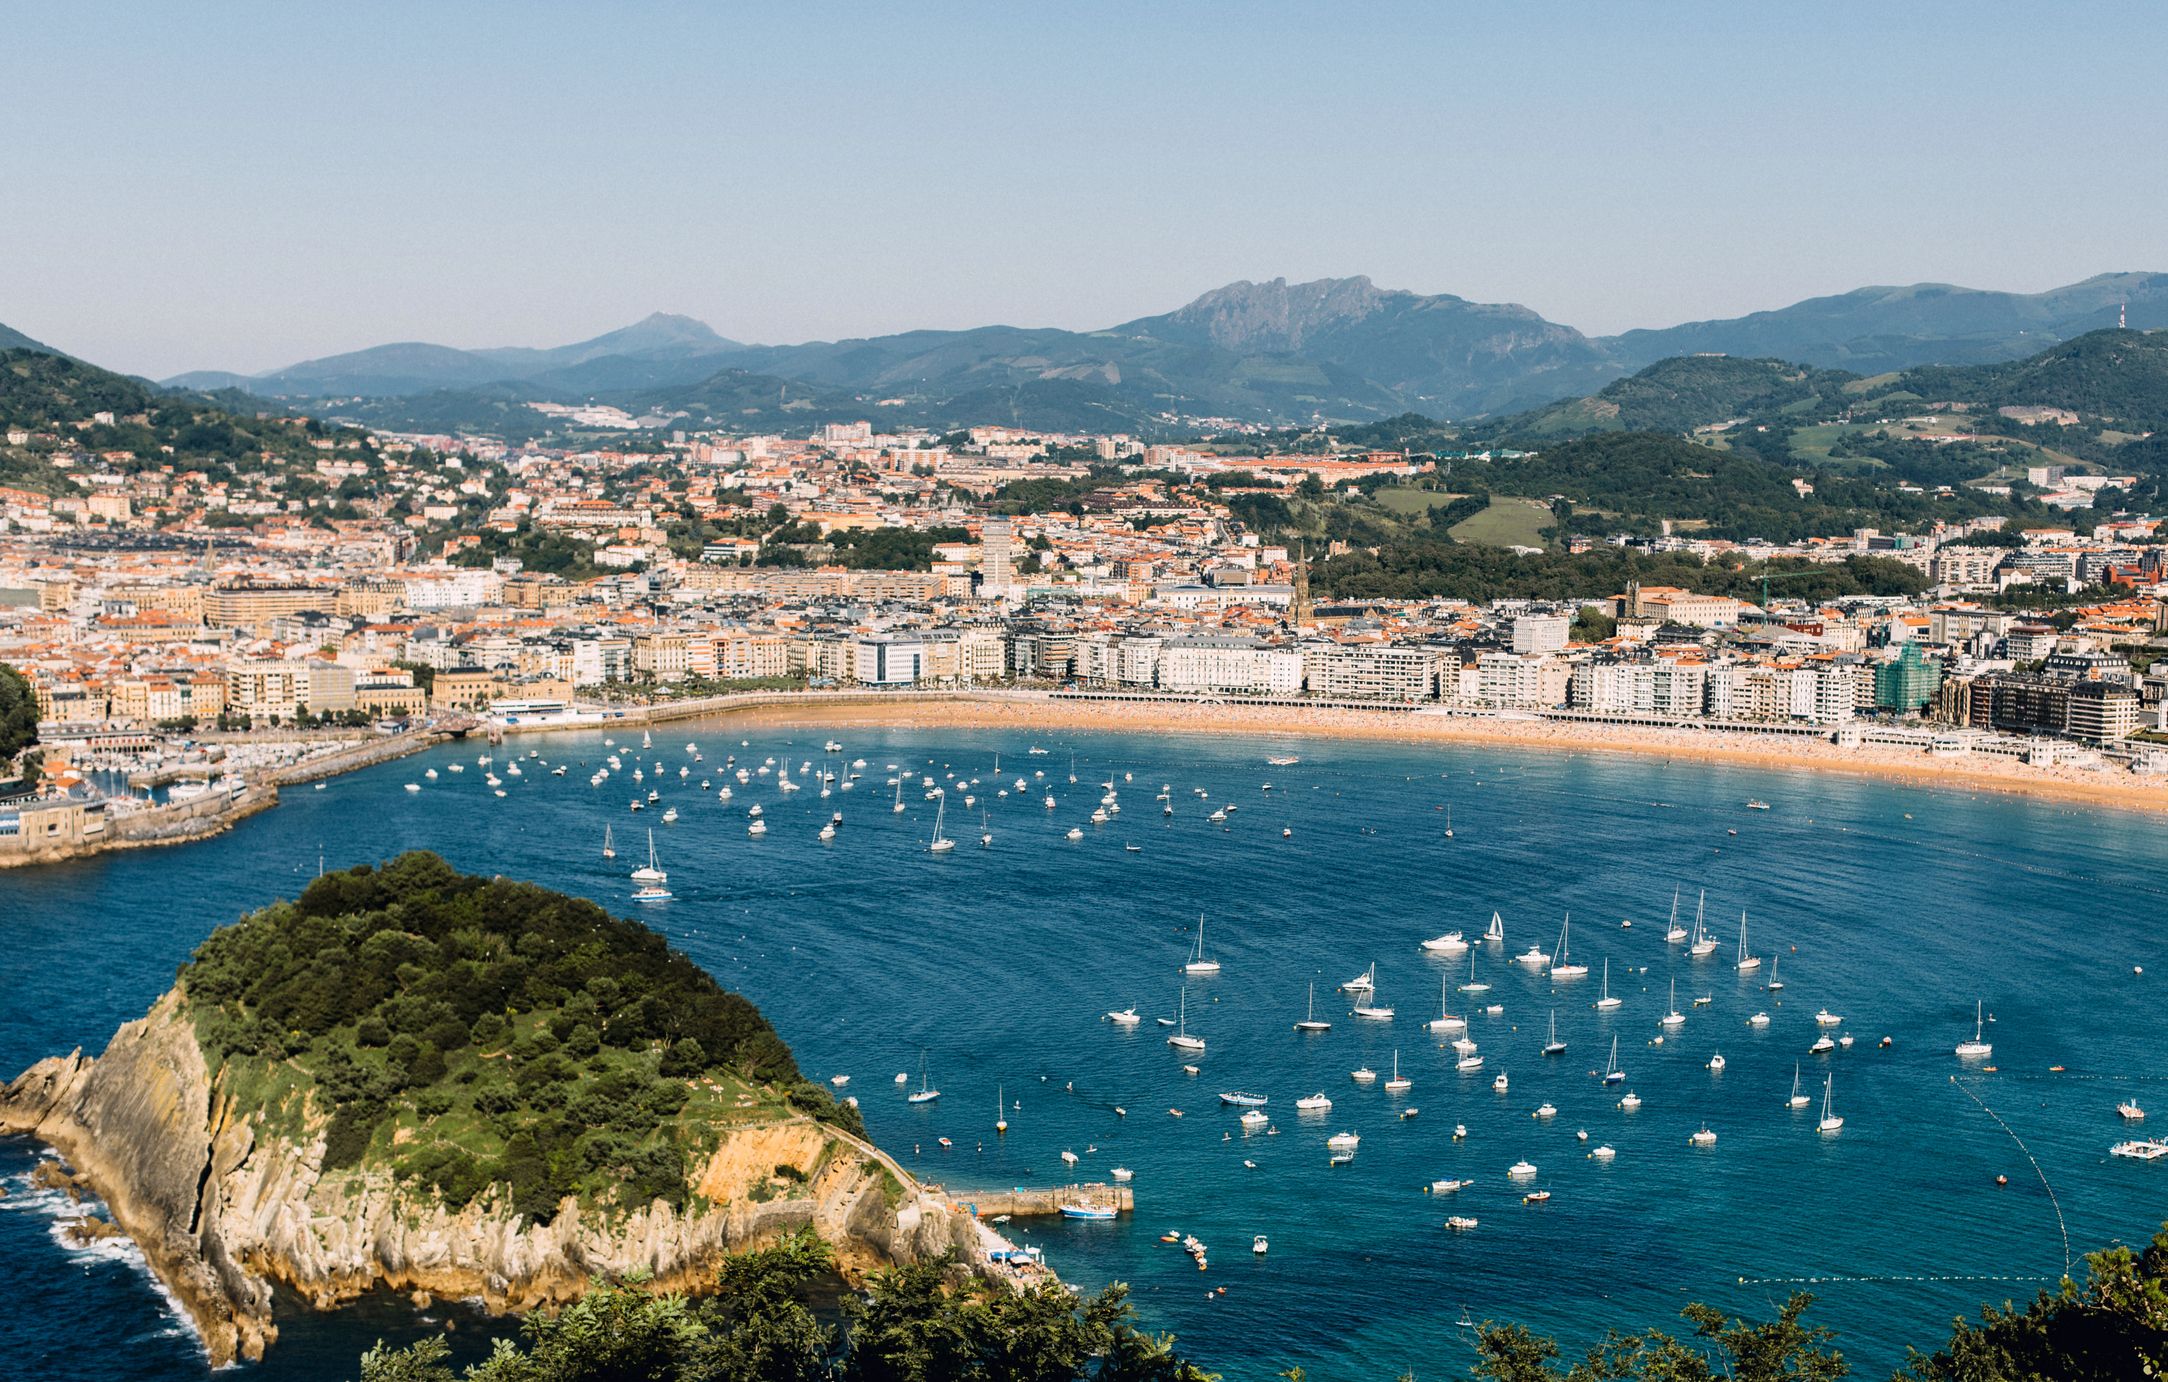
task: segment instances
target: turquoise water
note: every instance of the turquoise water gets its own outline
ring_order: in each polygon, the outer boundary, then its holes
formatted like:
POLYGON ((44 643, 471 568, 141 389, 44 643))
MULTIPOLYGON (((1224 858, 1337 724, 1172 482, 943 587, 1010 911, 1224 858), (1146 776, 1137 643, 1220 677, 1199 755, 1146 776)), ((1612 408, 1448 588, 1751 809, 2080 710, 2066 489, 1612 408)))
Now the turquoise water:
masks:
MULTIPOLYGON (((1687 1300, 1764 1313, 1806 1277, 1864 1373, 1881 1374, 1983 1299, 2025 1298, 2073 1252, 2146 1238, 2168 1212, 2168 1167, 2108 1159, 2123 1097, 2151 1104, 2168 1061, 2157 821, 1843 778, 1648 761, 1311 741, 1093 735, 1041 739, 978 732, 841 732, 869 774, 852 793, 782 795, 760 778, 725 804, 696 788, 725 755, 820 763, 823 732, 737 734, 706 724, 655 737, 677 825, 627 811, 631 767, 594 790, 601 736, 531 737, 505 749, 574 765, 564 779, 530 768, 491 797, 470 748, 438 751, 303 791, 218 840, 0 877, 0 1070, 104 1038, 148 1005, 207 930, 332 868, 427 846, 466 870, 521 876, 632 912, 626 875, 653 825, 676 899, 637 913, 762 1006, 814 1077, 848 1074, 876 1138, 924 1177, 960 1189, 1060 1183, 1069 1149, 1086 1177, 1131 1167, 1139 1213, 1123 1222, 1012 1225, 1073 1283, 1131 1282, 1145 1320, 1230 1377, 1264 1377, 1295 1363, 1322 1379, 1457 1373, 1469 1358, 1461 1318, 1509 1318, 1568 1335, 1672 1321, 1687 1300), (1418 942, 1451 928, 1477 935, 1495 909, 1507 942, 1476 951, 1502 1015, 1469 1017, 1486 1067, 1464 1076, 1423 1025, 1468 963, 1431 960, 1418 942), (951 855, 925 851, 935 805, 910 788, 894 814, 885 765, 981 778, 979 809, 950 802, 951 855), (1189 1023, 1209 1043, 1193 1078, 1163 1040, 1199 912, 1222 974, 1189 983, 1189 1023), (1718 954, 1696 962, 1662 937, 1674 890, 1706 890, 1718 954), (1556 982, 1509 959, 1532 943, 1553 950, 1565 912, 1589 978, 1556 982), (1335 986, 1374 962, 1392 1023, 1355 1022, 1335 986), (1997 1072, 1968 1071, 1949 1050, 1971 1032, 1975 998, 1986 999, 1997 1072), (1277 1134, 1244 1137, 1220 1089, 1266 1093, 1277 1134), (1755 952, 1779 960, 1780 994, 1730 963, 1742 907, 1755 952), (1626 1115, 1596 1078, 1614 1033, 1641 1110, 1626 1115), (1396 1053, 1414 1088, 1401 1100, 1349 1080, 1359 1065, 1387 1072, 1396 1053), (1857 1042, 1824 1058, 1805 1054, 1825 1005, 1857 1042), (912 1107, 894 1081, 925 1053, 939 1101, 912 1107), (1553 1199, 1525 1207, 1505 1168, 1525 1157, 1553 1199), (1208 1273, 1158 1236, 1173 1227, 1212 1246, 1208 1273), (1840 1134, 1816 1135, 1822 1077, 1833 1071, 1840 1134), (1084 822, 1111 772, 1124 810, 1104 827, 1084 822), (1674 977, 1688 1024, 1651 1046, 1674 977), (1363 1139, 1351 1165, 1329 1167, 1325 1138, 1346 1130, 1363 1139), (1293 1033, 1312 981, 1329 1034, 1293 1033), (1323 1090, 1336 1104, 1325 1118, 1298 1117, 1293 1100, 1323 1090), (994 796, 996 752, 1006 781, 1042 773, 1022 795, 994 796), (1134 1002, 1147 1021, 1124 1032, 1100 1015, 1134 1002), (1604 960, 1622 1010, 1593 1011, 1604 960), (1816 1106, 1785 1108, 1797 1062, 1816 1106), (1451 1199, 1421 1193, 1443 1176, 1476 1181, 1451 1199), (1013 1104, 1005 1138, 992 1130, 997 1086, 1013 1104), (771 831, 749 839, 744 808, 758 801, 771 831), (814 831, 837 808, 847 823, 832 845, 814 831), (1565 1055, 1540 1055, 1554 1009, 1565 1055), (688 737, 708 758, 679 784, 688 737), (598 857, 605 822, 617 828, 618 860, 598 857), (1452 1212, 1480 1219, 1470 1234, 1441 1229, 1452 1212)), ((20 1193, 33 1149, 0 1143, 1 1355, 55 1378, 188 1376, 202 1359, 127 1253, 66 1250, 53 1239, 50 1199, 20 1193), (50 1338, 57 1311, 81 1321, 50 1338)), ((393 1309, 367 1317, 294 1318, 266 1376, 339 1376, 361 1341, 404 1319, 393 1309)))

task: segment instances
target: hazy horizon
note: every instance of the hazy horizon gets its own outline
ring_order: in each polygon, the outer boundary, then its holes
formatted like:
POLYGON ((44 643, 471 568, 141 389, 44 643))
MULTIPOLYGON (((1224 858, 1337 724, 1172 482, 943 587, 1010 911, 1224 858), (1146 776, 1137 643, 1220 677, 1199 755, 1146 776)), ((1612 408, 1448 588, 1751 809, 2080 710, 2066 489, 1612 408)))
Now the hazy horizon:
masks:
POLYGON ((591 337, 660 311, 693 315, 733 339, 777 343, 995 324, 1092 328, 1166 311, 1228 281, 1368 276, 1383 287, 1519 304, 1593 335, 1746 313, 1871 285, 1934 281, 2028 293, 2119 270, 2165 270, 2155 229, 2168 211, 2167 153, 2139 136, 2168 113, 2168 97, 2116 61, 2168 37, 2168 13, 2136 6, 2053 12, 2006 6, 1923 5, 1895 13, 1796 13, 1714 6, 1536 6, 1468 14, 1389 6, 1346 16, 1271 4, 1214 15, 1117 4, 1082 13, 967 7, 746 14, 667 6, 599 23, 581 7, 476 5, 451 13, 401 4, 348 13, 236 4, 205 18, 142 5, 19 14, 11 22, 14 137, 0 159, 11 194, 0 206, 0 321, 100 364, 159 377, 201 368, 253 372, 387 342, 549 346, 591 337))

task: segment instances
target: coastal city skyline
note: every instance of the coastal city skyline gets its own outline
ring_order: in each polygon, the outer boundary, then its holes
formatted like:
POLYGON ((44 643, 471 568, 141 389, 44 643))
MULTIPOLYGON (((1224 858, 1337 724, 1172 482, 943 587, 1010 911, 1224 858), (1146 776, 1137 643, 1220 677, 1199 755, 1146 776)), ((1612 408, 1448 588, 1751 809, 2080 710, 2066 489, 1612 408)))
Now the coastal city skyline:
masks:
POLYGON ((265 6, 191 14, 134 3, 13 23, 0 264, 0 1371, 57 1382, 1376 1382, 1458 1377, 1504 1382, 2119 1382, 2168 1370, 2160 859, 2168 830, 2168 267, 2153 7, 1926 4, 1883 12, 1713 5, 890 7, 265 6))

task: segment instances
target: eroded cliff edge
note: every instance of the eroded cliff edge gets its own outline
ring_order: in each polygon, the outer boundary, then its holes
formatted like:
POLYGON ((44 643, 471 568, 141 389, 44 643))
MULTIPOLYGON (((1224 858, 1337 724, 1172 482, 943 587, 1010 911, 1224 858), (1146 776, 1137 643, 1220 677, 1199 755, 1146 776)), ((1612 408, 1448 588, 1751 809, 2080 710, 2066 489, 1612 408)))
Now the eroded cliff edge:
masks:
POLYGON ((721 1257, 808 1226, 832 1243, 848 1275, 888 1263, 973 1257, 977 1238, 968 1216, 918 1186, 883 1153, 843 1130, 798 1117, 731 1128, 696 1173, 694 1207, 682 1213, 659 1201, 629 1212, 605 1212, 567 1196, 550 1224, 533 1225, 488 1191, 459 1210, 381 1167, 324 1171, 321 1131, 299 1140, 265 1133, 258 1113, 239 1108, 209 1070, 178 989, 161 998, 145 1018, 123 1025, 96 1060, 78 1053, 39 1062, 0 1092, 0 1132, 25 1134, 51 1146, 99 1196, 193 1317, 215 1364, 259 1356, 277 1334, 270 1315, 271 1281, 282 1282, 322 1309, 339 1305, 378 1285, 483 1301, 493 1310, 520 1310, 574 1299, 596 1274, 645 1273, 657 1289, 701 1291, 721 1257), (785 1166, 805 1176, 803 1182, 776 1174, 785 1166))
POLYGON ((48 1143, 101 1198, 195 1320, 214 1362, 259 1357, 275 1337, 270 1286, 280 1282, 325 1308, 381 1285, 519 1310, 575 1299, 596 1276, 635 1276, 660 1289, 700 1292, 724 1256, 808 1227, 827 1239, 847 1277, 886 1263, 978 1259, 975 1227, 862 1138, 857 1110, 806 1079, 766 1019, 651 930, 577 898, 504 879, 461 875, 434 855, 418 853, 317 878, 304 892, 211 933, 144 1018, 123 1025, 95 1061, 77 1053, 40 1062, 0 1092, 0 1130, 48 1143))

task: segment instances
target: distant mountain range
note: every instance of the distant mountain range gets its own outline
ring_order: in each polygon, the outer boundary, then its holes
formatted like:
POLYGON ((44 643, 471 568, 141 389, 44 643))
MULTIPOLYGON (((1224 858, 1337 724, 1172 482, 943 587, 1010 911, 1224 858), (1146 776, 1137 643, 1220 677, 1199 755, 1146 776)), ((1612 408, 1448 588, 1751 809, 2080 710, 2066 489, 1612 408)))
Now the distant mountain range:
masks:
MULTIPOLYGON (((994 326, 781 346, 741 345, 688 317, 657 314, 619 331, 558 348, 461 349, 418 342, 381 346, 248 376, 211 371, 181 375, 168 384, 202 391, 233 387, 280 398, 368 400, 339 410, 381 426, 488 429, 533 401, 600 401, 687 425, 775 426, 866 414, 937 427, 984 421, 1063 429, 1168 431, 1162 419, 1218 417, 1283 424, 1380 419, 1411 411, 1453 420, 1504 416, 1591 394, 1663 358, 1719 353, 1871 375, 1926 365, 1972 366, 2019 359, 2127 316, 2132 328, 2168 327, 2168 274, 2107 274, 2039 294, 1998 293, 1937 284, 1868 288, 1743 317, 1593 338, 1520 306, 1379 288, 1366 278, 1230 283, 1174 311, 1092 331, 994 326)), ((21 341, 0 327, 0 346, 21 341)))

